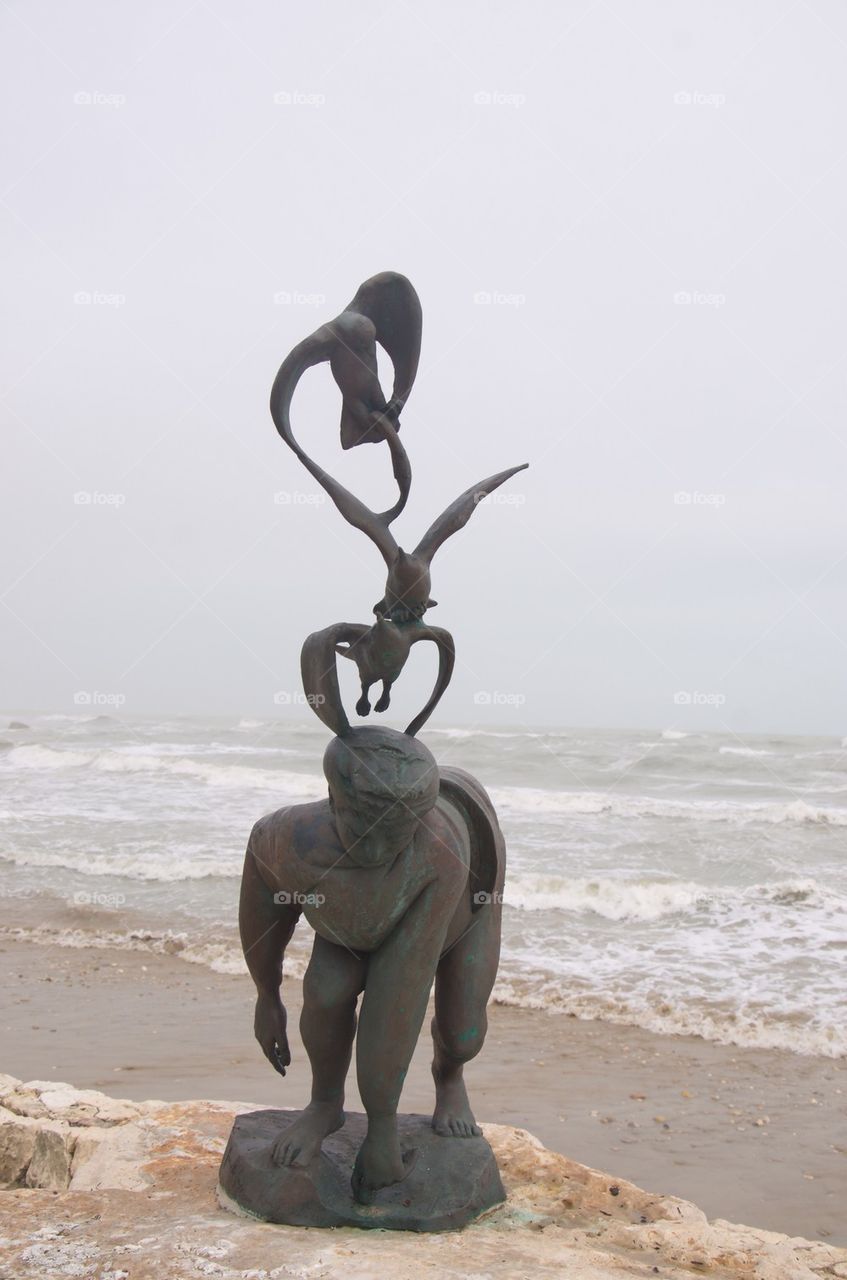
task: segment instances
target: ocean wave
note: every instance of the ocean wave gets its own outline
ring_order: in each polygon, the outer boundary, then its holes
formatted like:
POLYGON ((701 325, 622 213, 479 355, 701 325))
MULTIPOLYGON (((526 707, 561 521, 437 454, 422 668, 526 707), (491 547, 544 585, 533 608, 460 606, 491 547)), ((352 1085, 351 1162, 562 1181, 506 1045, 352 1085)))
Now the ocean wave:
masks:
POLYGON ((496 807, 507 813, 541 816, 574 815, 606 815, 623 818, 660 818, 747 824, 752 822, 785 823, 798 822, 847 827, 847 809, 810 805, 801 800, 782 803, 749 803, 720 800, 664 800, 653 797, 599 791, 579 792, 559 791, 522 787, 496 787, 489 790, 496 807))
POLYGON ((13 766, 36 769, 64 769, 80 767, 89 763, 94 758, 95 752, 64 749, 60 750, 36 744, 30 744, 16 747, 9 753, 8 762, 13 766))
MULTIPOLYGON (((20 927, 0 927, 0 937, 46 946, 79 949, 131 951, 157 955, 168 955, 189 963, 201 965, 216 973, 230 975, 246 975, 248 971, 240 947, 226 942, 203 939, 192 941, 186 933, 167 930, 159 932, 145 929, 115 930, 92 930, 69 927, 59 928, 44 926, 20 927)), ((285 954, 285 977, 303 979, 308 962, 308 955, 301 944, 285 954)))
POLYGON ((768 806, 767 821, 774 823, 797 823, 830 826, 847 826, 847 810, 810 805, 801 799, 783 805, 768 806))
POLYGON ((0 852, 0 861, 23 867, 64 869, 90 876, 107 876, 139 881, 168 883, 192 880, 237 878, 241 875, 244 859, 243 852, 231 855, 214 855, 200 846, 189 849, 150 849, 114 850, 98 855, 84 849, 52 850, 41 848, 0 852))
POLYGON ((538 739, 544 737, 560 738, 566 735, 559 733, 543 733, 524 730, 489 730, 462 728, 446 728, 428 727, 423 732, 427 735, 447 737, 448 739, 463 740, 474 738, 487 739, 538 739))
POLYGON ((621 877, 570 878, 555 876, 517 874, 507 878, 504 897, 506 906, 525 911, 564 911, 579 914, 592 914, 611 921, 652 922, 674 915, 741 906, 770 905, 842 905, 842 899, 824 889, 813 879, 781 881, 757 884, 744 888, 729 886, 710 886, 694 882, 629 880, 621 877))
POLYGON ((835 1058, 847 1057, 847 1028, 842 1024, 817 1023, 808 1019, 805 1010, 791 1014, 704 1004, 672 1003, 664 999, 652 1001, 640 996, 613 996, 600 992, 573 992, 545 978, 534 979, 503 973, 497 980, 492 999, 497 1004, 569 1015, 585 1020, 599 1020, 637 1027, 663 1035, 690 1035, 721 1044, 768 1049, 779 1049, 801 1054, 835 1058))
POLYGON ((719 749, 719 755, 729 755, 745 757, 756 757, 771 756, 775 753, 762 749, 757 749, 746 747, 722 746, 719 749))
POLYGON ((326 795, 326 783, 322 777, 288 770, 264 769, 245 765, 216 763, 194 760, 186 756, 163 755, 142 751, 127 752, 107 749, 82 751, 33 744, 15 747, 8 755, 8 762, 15 767, 36 770, 59 770, 85 768, 109 774, 130 773, 156 773, 190 777, 213 786, 230 787, 246 787, 269 790, 292 797, 308 800, 326 795))
POLYGON ((668 728, 661 731, 661 738, 670 741, 675 741, 684 739, 691 736, 689 733, 671 728, 668 728))
MULTIPOLYGON (((662 1035, 690 1035, 723 1044, 785 1050, 802 1054, 838 1058, 847 1055, 847 1030, 840 1019, 829 1021, 826 1013, 815 1014, 807 1008, 762 1009, 750 1003, 743 989, 734 997, 723 994, 717 999, 629 991, 579 988, 574 982, 542 972, 530 972, 504 954, 492 999, 497 1004, 637 1027, 662 1035)), ((80 927, 76 925, 36 925, 0 927, 0 938, 43 946, 99 951, 110 950, 165 956, 204 967, 218 974, 244 976, 248 972, 235 936, 221 937, 207 928, 198 935, 170 929, 80 927)), ((304 930, 286 951, 284 968, 285 978, 302 979, 308 966, 311 932, 304 930)))

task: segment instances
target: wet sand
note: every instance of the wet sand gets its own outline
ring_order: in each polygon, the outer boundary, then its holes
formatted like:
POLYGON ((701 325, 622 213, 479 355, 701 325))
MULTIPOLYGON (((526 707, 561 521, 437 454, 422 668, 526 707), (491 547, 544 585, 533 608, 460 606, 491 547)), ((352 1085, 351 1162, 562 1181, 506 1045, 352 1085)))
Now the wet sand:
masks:
MULTIPOLYGON (((489 1036, 483 1053, 468 1069, 469 1090, 478 1119, 525 1127, 556 1151, 654 1190, 694 1200, 709 1215, 845 1245, 847 1236, 847 1062, 775 1051, 719 1046, 694 1037, 665 1037, 633 1028, 496 1005, 491 1007, 489 1036)), ((51 1079, 134 1099, 218 1098, 296 1107, 308 1100, 309 1066, 297 1032, 300 982, 285 980, 293 1063, 284 1081, 270 1069, 252 1038, 253 989, 249 978, 220 975, 172 957, 115 950, 76 949, 5 940, 0 945, 0 1070, 25 1079, 51 1079)), ((429 1035, 423 1033, 402 1098, 406 1111, 428 1111, 432 1104, 429 1035)), ((352 1079, 347 1106, 361 1107, 352 1079)))

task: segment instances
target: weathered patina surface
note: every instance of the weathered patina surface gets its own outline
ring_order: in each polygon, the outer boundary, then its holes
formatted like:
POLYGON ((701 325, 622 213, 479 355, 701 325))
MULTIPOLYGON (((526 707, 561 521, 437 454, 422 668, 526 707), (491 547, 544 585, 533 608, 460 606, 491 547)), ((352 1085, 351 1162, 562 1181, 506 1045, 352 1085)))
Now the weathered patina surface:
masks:
POLYGON ((487 1005, 498 965, 505 847, 493 807, 481 784, 458 768, 442 768, 415 735, 433 712, 453 673, 454 645, 450 632, 422 622, 430 607, 430 565, 438 546, 466 524, 480 500, 522 467, 501 472, 464 491, 435 521, 411 554, 400 548, 389 528, 408 500, 412 472, 399 435, 399 415, 414 382, 420 348, 421 312, 416 293, 405 277, 384 272, 363 284, 344 313, 299 344, 280 367, 271 396, 271 413, 281 436, 328 494, 346 520, 376 543, 389 573, 374 625, 337 623, 306 638, 300 666, 307 702, 334 735, 323 757, 328 799, 282 809, 258 821, 250 837, 242 879, 240 926, 244 955, 257 989, 254 1033, 269 1061, 283 1076, 290 1059, 281 987, 284 951, 302 914, 316 932, 300 1026, 313 1075, 312 1101, 299 1116, 233 1132, 221 1173, 222 1185, 245 1206, 276 1221, 325 1226, 333 1214, 354 1221, 354 1205, 339 1208, 336 1183, 354 1132, 333 1142, 331 1162, 322 1145, 345 1124, 344 1087, 355 1043, 358 1086, 367 1114, 349 1176, 355 1203, 370 1206, 380 1190, 410 1179, 398 1225, 414 1229, 461 1225, 495 1202, 503 1190, 467 1098, 462 1069, 483 1047, 487 1005), (307 367, 326 360, 342 393, 341 446, 386 443, 399 491, 389 511, 375 514, 305 454, 293 435, 289 415, 294 388, 307 367), (425 639, 437 644, 440 666, 431 696, 403 733, 390 728, 352 727, 342 704, 336 663, 338 655, 356 662, 362 689, 356 712, 369 715, 371 685, 383 682, 374 711, 384 711, 413 644, 425 639), (397 1112, 405 1076, 435 983, 432 1134, 451 1143, 433 1160, 430 1143, 403 1146, 397 1112), (376 342, 386 348, 396 368, 393 396, 386 401, 377 376, 376 342), (306 1194, 309 1185, 335 1188, 331 1213, 319 1194, 306 1194), (273 1169, 273 1215, 261 1169, 273 1169), (423 1145, 430 1154, 411 1180, 423 1145))

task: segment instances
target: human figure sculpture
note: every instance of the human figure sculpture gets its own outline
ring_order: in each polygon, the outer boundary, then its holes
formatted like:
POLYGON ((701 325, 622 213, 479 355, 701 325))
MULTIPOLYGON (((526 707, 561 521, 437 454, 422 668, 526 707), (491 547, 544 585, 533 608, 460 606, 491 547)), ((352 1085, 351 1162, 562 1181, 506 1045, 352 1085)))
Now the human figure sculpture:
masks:
POLYGON ((405 506, 412 474, 399 434, 399 413, 413 386, 420 346, 421 314, 416 292, 404 277, 384 272, 363 284, 343 314, 298 345, 283 363, 272 389, 271 410, 278 432, 331 497, 345 519, 373 539, 389 567, 385 596, 375 607, 375 624, 335 623, 307 637, 300 658, 306 700, 333 735, 323 757, 328 799, 283 808, 257 821, 249 839, 242 879, 239 919, 243 952, 257 991, 253 1030, 266 1058, 283 1077, 290 1062, 286 1012, 280 992, 284 954, 301 914, 316 932, 304 985, 300 1030, 312 1069, 312 1101, 272 1144, 271 1163, 279 1169, 311 1169, 327 1139, 344 1124, 344 1090, 355 1039, 358 1086, 367 1115, 367 1128, 352 1170, 352 1195, 361 1206, 410 1175, 417 1153, 401 1149, 397 1114, 403 1083, 435 983, 432 1129, 446 1140, 480 1138, 463 1079, 464 1065, 481 1050, 487 1027, 486 1008, 498 966, 505 848, 493 806, 482 786, 462 769, 440 766, 416 736, 449 684, 454 662, 453 636, 422 621, 430 606, 430 563, 437 548, 468 521, 480 499, 522 468, 510 468, 468 489, 435 521, 412 554, 401 550, 388 527, 405 506), (292 433, 289 412, 294 388, 306 367, 327 360, 342 394, 341 441, 345 449, 367 443, 387 444, 399 497, 391 510, 375 514, 304 453, 292 433), (426 704, 403 732, 383 727, 352 727, 340 699, 337 656, 356 662, 363 692, 355 708, 361 717, 370 713, 369 688, 382 680, 383 691, 373 710, 383 712, 412 645, 423 638, 435 643, 440 654, 437 682, 426 704), (376 341, 387 349, 395 366, 394 395, 387 402, 377 376, 376 341))
POLYGON ((432 1126, 443 1137, 462 1138, 480 1134, 463 1083, 463 1066, 480 1051, 486 1032, 486 1007, 498 965, 505 850, 492 805, 479 783, 459 769, 441 769, 421 742, 390 729, 362 727, 330 742, 323 760, 330 798, 272 813, 254 826, 245 859, 240 914, 242 944, 258 992, 254 1033, 270 1063, 282 1073, 290 1061, 285 1010, 280 995, 282 956, 302 910, 317 935, 304 983, 300 1029, 313 1074, 311 1103, 279 1140, 272 1158, 280 1165, 308 1165, 319 1152, 322 1141, 344 1123, 344 1087, 356 1034, 358 1088, 368 1116, 367 1136, 358 1154, 352 1180, 354 1198, 367 1205, 378 1189, 404 1178, 415 1156, 400 1151, 396 1109, 435 979, 434 1055, 432 1067, 436 1096, 432 1126), (363 995, 357 1034, 356 1004, 363 995))

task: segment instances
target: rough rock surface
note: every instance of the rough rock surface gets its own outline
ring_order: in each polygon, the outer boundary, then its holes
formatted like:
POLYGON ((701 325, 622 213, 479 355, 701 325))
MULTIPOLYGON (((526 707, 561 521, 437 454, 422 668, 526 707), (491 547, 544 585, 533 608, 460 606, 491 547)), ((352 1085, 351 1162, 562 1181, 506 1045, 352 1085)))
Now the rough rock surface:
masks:
POLYGON ((459 1280, 514 1280, 519 1277, 595 1280, 605 1277, 689 1280, 693 1274, 771 1280, 847 1279, 847 1250, 707 1218, 693 1204, 654 1195, 547 1150, 526 1131, 485 1124, 485 1134, 495 1151, 509 1200, 459 1233, 423 1235, 341 1228, 326 1230, 276 1226, 235 1214, 218 1199, 217 1172, 235 1114, 257 1109, 224 1102, 124 1103, 67 1085, 36 1081, 25 1084, 0 1075, 0 1153, 14 1152, 5 1168, 15 1170, 15 1184, 0 1192, 0 1278, 19 1280, 197 1280, 203 1276, 226 1280, 368 1280, 386 1274, 394 1280, 422 1280, 428 1276, 459 1280))

